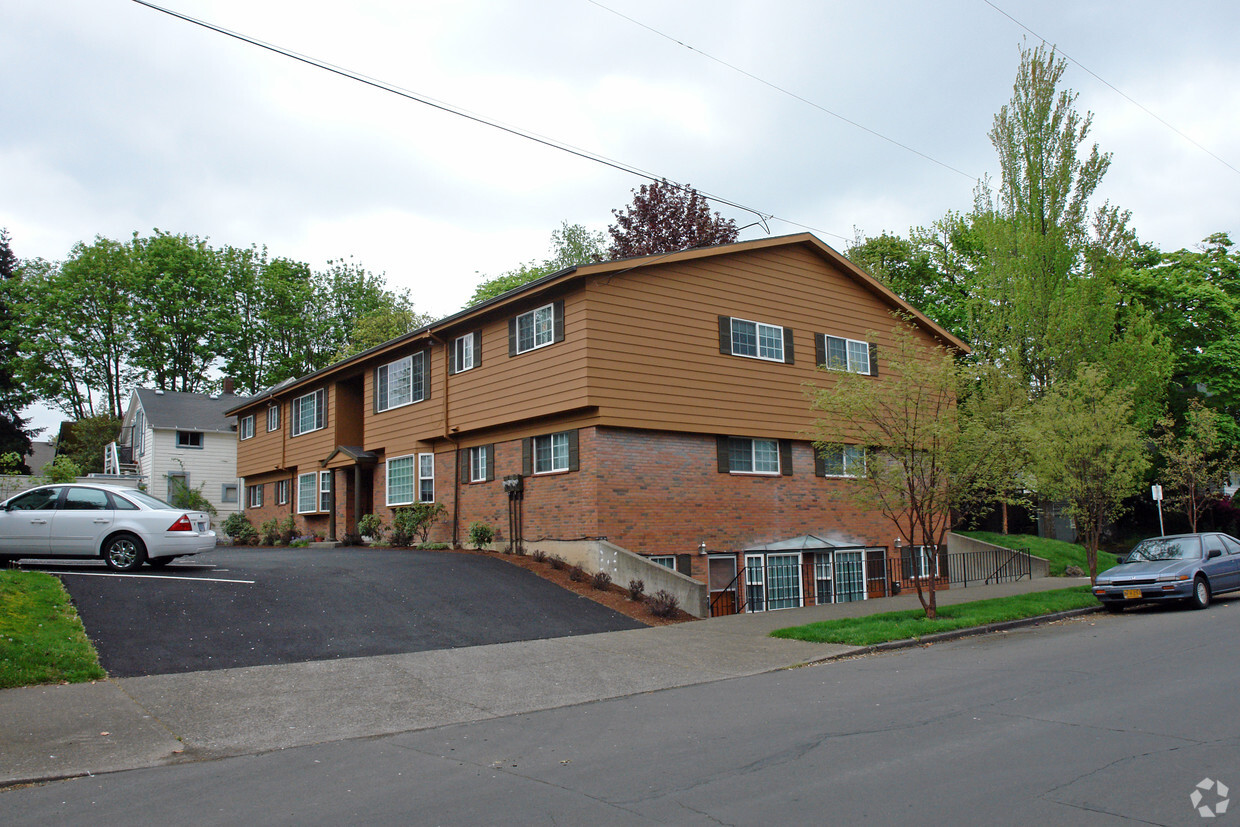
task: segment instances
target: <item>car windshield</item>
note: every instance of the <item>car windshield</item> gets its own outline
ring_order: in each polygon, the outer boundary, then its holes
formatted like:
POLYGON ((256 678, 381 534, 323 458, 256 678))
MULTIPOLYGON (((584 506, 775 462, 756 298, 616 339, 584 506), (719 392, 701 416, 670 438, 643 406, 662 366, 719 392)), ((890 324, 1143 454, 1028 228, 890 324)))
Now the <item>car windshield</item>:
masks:
POLYGON ((1131 552, 1126 562, 1163 561, 1182 559, 1192 559, 1201 557, 1201 542, 1199 537, 1159 537, 1145 540, 1139 543, 1131 552))
POLYGON ((176 507, 164 501, 154 497, 146 493, 135 489, 125 491, 123 495, 113 495, 124 497, 153 509, 157 509, 176 510, 176 507))

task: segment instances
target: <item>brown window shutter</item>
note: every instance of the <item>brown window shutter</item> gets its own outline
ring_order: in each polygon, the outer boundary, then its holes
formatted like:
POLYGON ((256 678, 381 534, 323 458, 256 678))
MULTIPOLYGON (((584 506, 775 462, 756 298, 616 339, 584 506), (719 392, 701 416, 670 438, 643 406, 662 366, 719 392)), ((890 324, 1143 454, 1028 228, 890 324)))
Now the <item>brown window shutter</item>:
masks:
POLYGON ((731 317, 720 315, 718 319, 719 328, 720 352, 726 355, 731 355, 732 351, 731 344, 731 317))
POLYGON ((528 437, 522 439, 522 474, 529 477, 532 473, 533 462, 532 451, 532 438, 528 437))
POLYGON ((459 372, 459 367, 457 359, 458 353, 457 349, 455 345, 456 339, 451 339, 445 345, 448 349, 449 355, 448 376, 454 375, 459 372))
POLYGON ((717 451, 718 473, 730 473, 730 459, 729 438, 725 436, 717 436, 717 451))
POLYGON ((568 432, 568 458, 570 471, 578 471, 580 468, 579 445, 579 429, 574 429, 568 432))
POLYGON ((557 300, 553 304, 554 342, 560 342, 564 340, 564 304, 563 300, 557 300))
POLYGON ((783 330, 783 340, 784 362, 787 364, 794 364, 794 340, 792 328, 785 327, 783 330))
POLYGON ((517 355, 517 321, 515 316, 509 319, 508 324, 509 356, 511 357, 517 355))
POLYGON ((825 335, 821 333, 815 333, 815 364, 819 367, 824 367, 827 363, 827 359, 825 335))
POLYGON ((473 347, 474 367, 481 367, 481 345, 482 335, 481 330, 473 332, 473 347))
POLYGON ((675 554, 676 571, 687 576, 692 576, 692 564, 693 554, 675 554))
POLYGON ((879 376, 878 363, 878 345, 875 343, 868 343, 869 353, 869 375, 874 376, 879 376))
POLYGON ((815 445, 814 452, 815 465, 814 472, 816 477, 826 477, 826 470, 825 459, 821 454, 818 448, 815 445))
POLYGON ((483 447, 486 458, 486 481, 493 481, 495 477, 494 460, 495 462, 495 448, 494 444, 489 444, 483 447))
POLYGON ((430 351, 427 350, 420 353, 420 364, 419 369, 422 375, 423 401, 427 400, 431 398, 431 364, 430 351))
POLYGON ((375 368, 372 372, 372 411, 378 413, 380 409, 378 368, 375 368))
POLYGON ((780 474, 786 476, 791 476, 793 472, 792 461, 791 440, 781 439, 778 442, 779 447, 780 467, 780 474))

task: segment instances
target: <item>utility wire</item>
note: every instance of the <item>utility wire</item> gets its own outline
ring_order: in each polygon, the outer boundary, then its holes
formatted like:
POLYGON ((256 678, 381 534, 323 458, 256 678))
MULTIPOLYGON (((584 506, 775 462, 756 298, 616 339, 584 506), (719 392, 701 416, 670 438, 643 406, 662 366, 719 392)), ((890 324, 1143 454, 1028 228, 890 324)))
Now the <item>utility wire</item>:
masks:
MULTIPOLYGON (((1062 56, 1153 118, 1179 136, 1234 172, 1240 174, 1240 170, 1149 109, 1115 86, 1061 50, 1056 47, 1056 51, 1062 56)), ((1050 42, 990 0, 982 1, 1036 38, 1044 43, 1050 42)))
MULTIPOLYGON (((513 126, 504 124, 450 104, 394 85, 257 39, 143 0, 132 0, 139 4, 167 15, 357 82, 472 121, 614 169, 658 183, 664 181, 681 191, 688 192, 691 188, 632 165, 513 126)), ((698 193, 713 201, 757 216, 759 225, 772 220, 851 242, 848 237, 777 216, 698 189, 698 193)))
POLYGON ((607 6, 596 0, 587 0, 592 4, 656 35, 672 42, 772 89, 878 138, 958 174, 972 181, 977 181, 976 177, 918 150, 829 109, 813 101, 735 65, 692 46, 645 23, 607 6))

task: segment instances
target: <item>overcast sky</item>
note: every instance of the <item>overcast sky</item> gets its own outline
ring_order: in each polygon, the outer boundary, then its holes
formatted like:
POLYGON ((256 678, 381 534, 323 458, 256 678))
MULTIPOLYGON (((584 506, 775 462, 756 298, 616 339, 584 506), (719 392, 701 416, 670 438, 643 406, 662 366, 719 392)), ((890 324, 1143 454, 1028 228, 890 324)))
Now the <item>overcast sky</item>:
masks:
MULTIPOLYGON (((977 177, 999 173, 987 134, 996 110, 1009 99, 1022 38, 1038 43, 1014 18, 1073 58, 1064 79, 1094 116, 1093 140, 1115 156, 1099 195, 1130 210, 1140 237, 1167 250, 1191 246, 1213 231, 1240 235, 1240 172, 1240 66, 1240 16, 1234 2, 943 0, 939 2, 732 2, 728 0, 526 0, 515 2, 376 0, 163 0, 159 5, 703 190, 803 226, 841 250, 854 233, 900 232, 970 206, 977 177), (1140 108, 1149 110, 1227 163, 1217 160, 1140 108), (722 64, 727 63, 810 102, 800 101, 722 64)), ((412 292, 417 309, 439 316, 460 309, 481 278, 547 255, 549 234, 564 220, 602 230, 644 180, 357 83, 182 21, 128 0, 0 0, 0 112, 0 219, 19 258, 64 259, 77 241, 162 230, 207 236, 214 245, 258 245, 321 269, 328 259, 350 257, 412 292)), ((803 228, 772 220, 772 235, 803 228)), ((724 207, 742 226, 755 216, 724 207)), ((766 235, 755 225, 742 238, 766 235)))

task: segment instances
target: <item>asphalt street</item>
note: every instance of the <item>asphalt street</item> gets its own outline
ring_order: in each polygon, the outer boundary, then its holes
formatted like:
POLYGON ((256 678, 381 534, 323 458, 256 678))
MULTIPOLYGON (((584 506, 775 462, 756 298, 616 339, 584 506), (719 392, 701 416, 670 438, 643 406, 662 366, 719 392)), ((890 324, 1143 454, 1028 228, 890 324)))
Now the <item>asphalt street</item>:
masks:
POLYGON ((494 558, 458 553, 349 549, 254 549, 230 548, 179 560, 162 570, 145 567, 132 575, 113 574, 96 561, 49 562, 24 561, 22 566, 59 573, 109 674, 118 678, 425 651, 640 628, 644 625, 494 558))
POLYGON ((794 669, 389 736, 338 741, 220 760, 114 773, 0 793, 0 813, 8 823, 153 823, 190 817, 195 824, 337 824, 341 823, 478 824, 781 824, 1226 824, 1238 814, 1223 810, 1217 781, 1240 794, 1240 717, 1233 714, 1240 647, 1240 600, 1223 600, 1204 612, 1153 609, 1072 621, 794 669), (1215 816, 1205 822, 1196 807, 1209 807, 1215 816))

